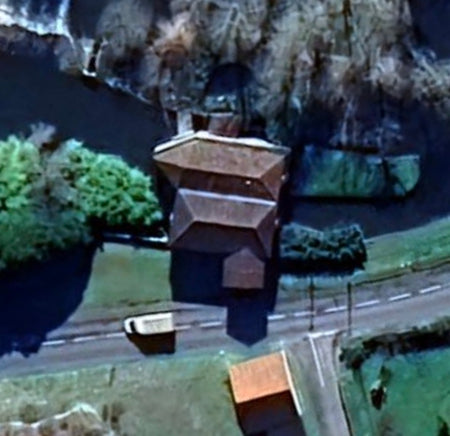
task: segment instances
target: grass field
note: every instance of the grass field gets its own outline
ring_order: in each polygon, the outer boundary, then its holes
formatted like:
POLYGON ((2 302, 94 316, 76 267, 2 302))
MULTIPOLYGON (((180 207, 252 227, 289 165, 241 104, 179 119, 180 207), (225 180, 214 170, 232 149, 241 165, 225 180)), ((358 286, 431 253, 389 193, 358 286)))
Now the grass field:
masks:
POLYGON ((237 421, 228 379, 229 369, 231 365, 285 348, 295 385, 301 399, 305 426, 309 435, 319 436, 316 430, 316 413, 312 400, 300 391, 308 371, 300 365, 292 344, 273 343, 257 346, 251 349, 231 350, 225 352, 189 353, 166 356, 153 356, 135 363, 94 367, 73 371, 0 380, 0 423, 15 421, 33 422, 62 413, 81 403, 91 405, 103 419, 106 424, 116 432, 117 436, 241 436, 242 432, 237 421))
POLYGON ((171 290, 169 280, 170 252, 151 249, 137 249, 130 246, 118 244, 105 244, 104 251, 99 251, 95 257, 91 277, 85 295, 83 303, 84 307, 106 307, 136 305, 168 300, 171 298, 171 290))
POLYGON ((375 354, 365 361, 359 371, 345 370, 341 376, 341 385, 344 399, 350 418, 353 434, 360 436, 444 436, 450 433, 440 433, 444 422, 450 423, 450 392, 449 388, 450 372, 450 347, 441 349, 396 355, 392 357, 375 354), (369 392, 372 384, 377 380, 382 364, 390 371, 390 377, 387 383, 387 394, 386 401, 379 411, 372 405, 369 392))
POLYGON ((366 265, 365 271, 355 274, 355 282, 372 281, 397 274, 406 269, 422 269, 436 266, 446 261, 450 261, 450 218, 445 218, 430 223, 427 225, 406 231, 389 234, 374 238, 368 240, 367 246, 368 252, 368 261, 366 265))
POLYGON ((221 355, 217 353, 192 357, 154 357, 138 363, 90 368, 71 372, 0 380, 0 422, 24 420, 29 422, 48 417, 68 410, 76 404, 82 402, 93 406, 106 422, 109 422, 118 435, 139 436, 152 436, 156 435, 173 436, 193 435, 204 436, 238 436, 242 434, 237 423, 231 396, 227 383, 229 365, 242 359, 242 357, 228 354, 221 355))

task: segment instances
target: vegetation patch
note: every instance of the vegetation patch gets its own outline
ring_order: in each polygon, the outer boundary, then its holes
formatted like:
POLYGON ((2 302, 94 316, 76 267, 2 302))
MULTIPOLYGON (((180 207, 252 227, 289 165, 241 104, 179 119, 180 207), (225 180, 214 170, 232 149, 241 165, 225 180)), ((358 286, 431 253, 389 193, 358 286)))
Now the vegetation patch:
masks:
POLYGON ((409 230, 385 235, 371 239, 367 242, 368 250, 368 260, 365 270, 356 274, 356 281, 372 281, 378 278, 389 277, 410 270, 418 270, 433 267, 443 263, 450 259, 450 216, 439 220, 434 221, 424 226, 409 230))
POLYGON ((281 235, 280 254, 286 267, 291 271, 304 272, 308 273, 313 272, 334 271, 343 272, 341 271, 350 272, 357 268, 362 268, 363 264, 367 259, 366 248, 364 242, 364 236, 361 229, 358 225, 354 225, 340 228, 334 228, 323 231, 319 231, 294 223, 282 227, 281 235))
POLYGON ((36 133, 28 139, 11 136, 5 141, 0 141, 0 269, 16 265, 28 260, 45 258, 51 250, 67 248, 77 243, 90 241, 94 230, 106 226, 128 225, 148 227, 161 218, 158 202, 152 191, 151 179, 136 169, 131 168, 119 157, 94 153, 75 140, 70 140, 62 143, 46 142, 36 133))
POLYGON ((151 303, 157 301, 166 301, 171 299, 171 289, 169 280, 170 258, 170 252, 150 249, 139 249, 129 246, 117 244, 105 244, 103 251, 98 251, 94 260, 90 281, 84 295, 83 307, 97 307, 132 306, 151 303))
MULTIPOLYGON (((446 217, 423 226, 404 231, 392 233, 368 239, 365 242, 367 253, 367 261, 363 264, 364 268, 358 270, 344 278, 340 275, 315 275, 314 281, 317 288, 321 289, 342 288, 344 281, 351 281, 354 285, 380 281, 416 271, 434 268, 450 261, 450 217, 446 217)), ((282 276, 280 282, 280 290, 289 293, 306 289, 310 280, 309 277, 303 277, 301 268, 297 268, 282 276)))
POLYGON ((168 435, 240 436, 242 433, 237 423, 230 391, 227 384, 229 366, 243 359, 237 355, 222 354, 178 358, 153 358, 137 363, 92 368, 69 372, 4 380, 0 381, 0 422, 17 421, 35 421, 68 411, 76 404, 81 402, 92 406, 116 435, 168 435))
POLYGON ((449 406, 450 397, 447 387, 450 369, 447 363, 450 356, 449 338, 450 324, 447 319, 440 322, 414 331, 357 340, 345 346, 343 357, 344 363, 340 377, 341 389, 353 434, 364 436, 395 435, 422 436, 441 436, 449 434, 450 424, 449 406))

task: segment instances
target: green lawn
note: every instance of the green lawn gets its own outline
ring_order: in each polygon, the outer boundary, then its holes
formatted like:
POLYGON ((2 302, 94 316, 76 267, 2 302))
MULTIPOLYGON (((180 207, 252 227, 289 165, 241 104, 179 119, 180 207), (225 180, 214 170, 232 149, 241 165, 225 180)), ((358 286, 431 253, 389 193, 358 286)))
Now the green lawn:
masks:
POLYGON ((372 281, 397 274, 406 269, 422 269, 435 266, 450 260, 450 217, 448 217, 411 230, 389 234, 374 238, 368 240, 368 260, 365 271, 355 275, 355 282, 372 281))
POLYGON ((68 410, 77 403, 82 402, 93 406, 108 423, 112 415, 105 417, 105 411, 114 411, 117 424, 113 424, 118 435, 139 436, 153 436, 157 435, 172 436, 238 436, 242 434, 237 423, 231 396, 227 383, 229 365, 242 359, 236 355, 221 355, 217 353, 192 357, 153 357, 139 363, 118 365, 114 369, 110 366, 83 369, 78 371, 0 380, 0 422, 24 420, 36 420, 45 418, 68 410))
POLYGON ((99 251, 95 257, 91 276, 82 306, 91 308, 136 305, 171 300, 171 290, 169 280, 170 252, 151 249, 137 249, 130 246, 118 244, 105 244, 104 251, 99 251))
POLYGON ((344 399, 349 415, 354 435, 361 436, 442 436, 450 433, 439 433, 441 422, 445 421, 450 424, 450 391, 449 387, 450 373, 450 347, 442 349, 437 349, 415 353, 400 354, 390 357, 375 354, 365 361, 359 371, 345 370, 341 375, 341 383, 344 399), (371 386, 377 379, 382 364, 392 373, 387 384, 387 399, 380 411, 372 406, 369 393, 371 386))

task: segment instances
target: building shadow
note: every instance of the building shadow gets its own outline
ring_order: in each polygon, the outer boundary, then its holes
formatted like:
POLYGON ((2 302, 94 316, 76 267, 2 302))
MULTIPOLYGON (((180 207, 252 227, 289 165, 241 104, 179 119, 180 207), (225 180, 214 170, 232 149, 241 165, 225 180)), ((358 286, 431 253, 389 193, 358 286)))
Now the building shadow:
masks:
POLYGON ((254 344, 263 339, 267 336, 267 316, 273 310, 275 305, 278 285, 278 260, 267 261, 263 289, 231 289, 222 287, 223 269, 223 262, 227 255, 223 254, 213 254, 199 253, 186 250, 173 250, 171 258, 170 279, 172 290, 172 297, 174 301, 197 304, 213 305, 227 308, 227 334, 240 342, 249 346, 254 344))
POLYGON ((286 395, 275 395, 264 399, 264 401, 255 401, 246 403, 240 406, 238 414, 238 421, 242 431, 245 436, 305 436, 307 435, 301 418, 297 415, 290 396, 286 395))
POLYGON ((60 326, 68 319, 82 302, 84 289, 86 289, 91 272, 93 258, 96 250, 96 245, 92 244, 87 246, 77 246, 65 251, 59 251, 52 254, 48 260, 41 262, 33 262, 20 266, 20 269, 4 271, 0 275, 0 356, 17 350, 25 356, 38 352, 48 333, 60 326))

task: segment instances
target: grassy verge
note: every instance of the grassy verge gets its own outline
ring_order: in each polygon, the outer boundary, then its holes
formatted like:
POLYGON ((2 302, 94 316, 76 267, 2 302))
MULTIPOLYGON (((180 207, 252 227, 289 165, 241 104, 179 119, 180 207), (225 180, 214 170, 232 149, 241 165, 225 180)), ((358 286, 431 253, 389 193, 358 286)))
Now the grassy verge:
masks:
POLYGON ((230 392, 227 385, 228 367, 233 363, 241 360, 240 356, 227 354, 211 354, 199 356, 149 358, 139 363, 91 368, 71 372, 0 380, 0 422, 19 420, 32 421, 66 411, 79 402, 87 403, 95 408, 99 414, 119 435, 138 435, 142 436, 159 435, 237 436, 242 434, 237 423, 230 392))
MULTIPOLYGON (((104 252, 98 252, 95 258, 91 277, 83 304, 83 308, 108 308, 136 306, 171 300, 171 290, 169 280, 170 252, 150 249, 139 249, 119 244, 106 244, 104 252)), ((421 227, 401 232, 393 233, 370 239, 367 241, 368 259, 364 271, 358 271, 350 279, 356 284, 375 282, 401 275, 409 272, 438 266, 450 260, 450 217, 433 222, 421 227)), ((280 290, 285 293, 295 293, 307 287, 309 279, 286 275, 281 277, 280 290)), ((315 282, 318 289, 343 288, 343 278, 335 277, 316 277, 315 282)))
MULTIPOLYGON (((450 261, 450 217, 446 217, 423 226, 405 231, 388 234, 378 237, 372 238, 367 241, 368 260, 365 265, 365 270, 356 272, 350 277, 344 279, 349 279, 356 284, 361 284, 379 281, 415 271, 436 267, 450 261)), ((285 275, 281 278, 280 287, 283 291, 290 292, 300 289, 306 289, 309 279, 285 275)), ((320 288, 333 288, 338 286, 342 289, 343 283, 343 278, 335 277, 315 277, 315 283, 320 288)))
POLYGON ((443 422, 450 422, 450 395, 447 388, 450 375, 450 368, 448 364, 450 356, 450 347, 412 353, 408 353, 389 356, 378 353, 373 355, 363 363, 359 370, 343 370, 340 381, 353 432, 353 434, 361 436, 396 435, 421 436, 434 436, 448 433, 440 433, 443 422), (386 401, 379 411, 371 404, 370 389, 379 377, 382 364, 387 369, 390 375, 386 387, 386 401))
POLYGON ((88 287, 84 295, 83 308, 111 308, 115 306, 133 306, 161 301, 171 300, 171 290, 169 280, 170 252, 150 249, 139 249, 129 246, 118 244, 105 244, 104 251, 96 254, 88 287))
POLYGON ((368 260, 365 271, 355 274, 355 282, 373 281, 398 274, 405 270, 418 270, 435 267, 450 260, 450 218, 444 218, 424 226, 406 231, 394 233, 371 239, 368 242, 368 260))

